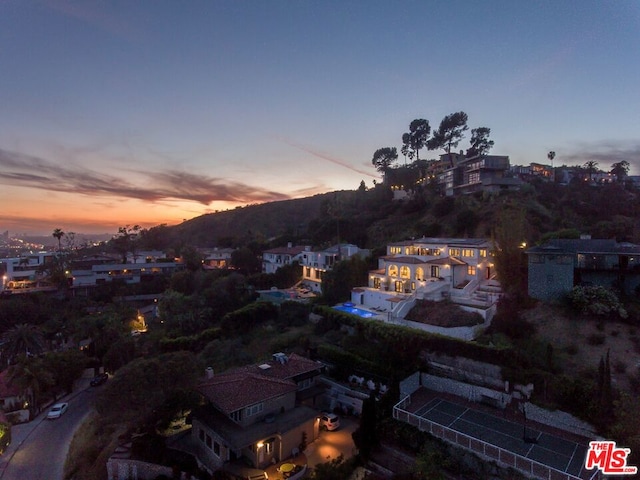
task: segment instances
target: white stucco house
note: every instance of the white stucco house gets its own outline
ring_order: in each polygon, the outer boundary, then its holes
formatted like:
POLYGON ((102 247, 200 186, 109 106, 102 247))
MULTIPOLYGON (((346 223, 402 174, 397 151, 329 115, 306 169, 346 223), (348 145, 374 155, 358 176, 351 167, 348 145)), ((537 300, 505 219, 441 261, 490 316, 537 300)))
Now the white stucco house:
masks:
POLYGON ((334 265, 339 261, 348 259, 354 255, 358 255, 364 258, 370 255, 369 249, 361 249, 357 246, 352 244, 338 244, 330 247, 324 250, 303 252, 300 261, 303 268, 302 277, 302 283, 308 287, 311 291, 318 293, 322 293, 322 280, 325 273, 333 268, 334 265))
POLYGON ((353 289, 351 299, 353 304, 391 313, 395 318, 404 318, 418 299, 437 301, 448 299, 470 310, 483 312, 495 305, 501 293, 500 285, 496 278, 492 243, 489 239, 473 238, 423 238, 414 240, 402 241, 388 244, 386 255, 378 259, 378 269, 369 272, 368 285, 353 289))

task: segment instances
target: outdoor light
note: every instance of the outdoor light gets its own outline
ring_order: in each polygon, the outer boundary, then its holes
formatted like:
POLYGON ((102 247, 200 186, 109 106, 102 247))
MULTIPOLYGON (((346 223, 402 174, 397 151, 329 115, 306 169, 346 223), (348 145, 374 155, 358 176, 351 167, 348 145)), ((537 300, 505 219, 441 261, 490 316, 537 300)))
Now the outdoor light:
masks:
POLYGON ((257 444, 257 448, 262 448, 264 445, 264 443, 260 442, 258 443, 257 444))

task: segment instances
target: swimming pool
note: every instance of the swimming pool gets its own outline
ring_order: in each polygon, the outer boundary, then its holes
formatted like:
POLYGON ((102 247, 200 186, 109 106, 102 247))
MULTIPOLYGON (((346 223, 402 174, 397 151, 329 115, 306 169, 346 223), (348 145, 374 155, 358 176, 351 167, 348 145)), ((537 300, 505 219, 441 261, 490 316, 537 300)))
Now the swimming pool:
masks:
POLYGON ((343 305, 334 306, 333 308, 344 312, 352 314, 357 315, 364 318, 370 318, 376 315, 372 312, 365 310, 352 306, 348 306, 343 304, 343 305))

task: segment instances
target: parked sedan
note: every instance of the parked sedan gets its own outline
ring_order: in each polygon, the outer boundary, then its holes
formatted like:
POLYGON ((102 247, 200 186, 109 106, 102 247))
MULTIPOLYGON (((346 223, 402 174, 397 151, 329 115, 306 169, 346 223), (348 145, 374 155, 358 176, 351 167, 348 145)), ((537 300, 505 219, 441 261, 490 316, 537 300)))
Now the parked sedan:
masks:
POLYGON ((101 373, 96 376, 90 381, 90 385, 93 386, 98 386, 104 384, 108 379, 108 374, 106 373, 101 373))
POLYGON ((47 415, 47 419, 56 419, 60 417, 67 411, 68 407, 68 403, 59 403, 52 406, 47 415))

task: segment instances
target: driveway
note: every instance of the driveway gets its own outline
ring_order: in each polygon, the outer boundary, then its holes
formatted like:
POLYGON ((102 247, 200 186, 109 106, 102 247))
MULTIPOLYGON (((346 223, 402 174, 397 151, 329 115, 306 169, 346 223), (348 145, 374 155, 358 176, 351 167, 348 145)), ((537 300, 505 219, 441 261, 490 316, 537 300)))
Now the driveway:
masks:
POLYGON ((307 458, 308 467, 313 467, 318 464, 325 463, 337 458, 341 453, 345 459, 352 457, 357 452, 352 438, 352 434, 359 426, 359 420, 350 418, 340 417, 341 425, 339 429, 334 431, 321 431, 319 436, 313 443, 309 444, 304 452, 307 458))

